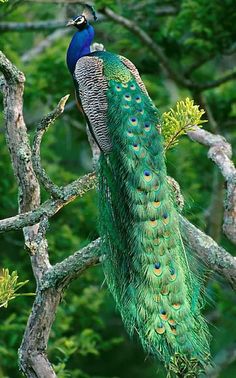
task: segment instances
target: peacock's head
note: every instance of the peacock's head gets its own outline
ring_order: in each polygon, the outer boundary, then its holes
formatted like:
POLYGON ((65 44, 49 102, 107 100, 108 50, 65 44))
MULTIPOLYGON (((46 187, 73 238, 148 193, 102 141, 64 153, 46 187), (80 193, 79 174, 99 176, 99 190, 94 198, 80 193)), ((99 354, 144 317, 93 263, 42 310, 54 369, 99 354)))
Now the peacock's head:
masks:
POLYGON ((82 14, 73 18, 74 19, 69 20, 69 21, 66 26, 74 26, 80 31, 81 31, 87 27, 89 23, 90 19, 91 20, 97 21, 97 17, 94 9, 92 6, 85 4, 85 8, 82 14))

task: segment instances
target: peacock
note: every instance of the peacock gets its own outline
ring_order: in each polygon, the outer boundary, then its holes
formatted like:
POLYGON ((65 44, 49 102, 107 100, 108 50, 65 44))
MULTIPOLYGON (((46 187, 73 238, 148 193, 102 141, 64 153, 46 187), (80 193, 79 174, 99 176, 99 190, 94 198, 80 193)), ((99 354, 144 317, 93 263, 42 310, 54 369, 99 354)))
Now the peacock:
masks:
POLYGON ((189 259, 181 238, 178 219, 178 212, 171 189, 168 185, 160 115, 152 101, 134 64, 125 57, 104 51, 89 52, 94 36, 94 29, 90 22, 97 19, 93 7, 86 6, 83 13, 69 21, 67 25, 77 28, 67 51, 67 66, 73 78, 78 104, 84 115, 91 133, 101 152, 97 168, 99 205, 99 218, 102 249, 105 256, 103 266, 107 284, 113 296, 124 323, 130 335, 137 334, 147 354, 157 358, 163 362, 169 371, 180 377, 196 377, 209 361, 209 336, 207 324, 200 313, 201 304, 198 274, 191 269, 189 259))

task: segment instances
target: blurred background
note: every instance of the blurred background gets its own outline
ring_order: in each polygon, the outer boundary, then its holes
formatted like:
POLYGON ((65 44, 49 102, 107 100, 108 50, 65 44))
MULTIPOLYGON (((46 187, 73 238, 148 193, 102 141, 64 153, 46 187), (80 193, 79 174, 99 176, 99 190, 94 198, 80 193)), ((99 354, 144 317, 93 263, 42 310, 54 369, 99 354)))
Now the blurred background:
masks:
MULTIPOLYGON (((136 65, 156 106, 163 112, 174 106, 177 100, 184 99, 188 96, 204 108, 209 121, 205 126, 209 131, 223 135, 232 144, 235 154, 236 136, 236 81, 231 79, 207 89, 205 84, 231 72, 236 64, 236 0, 163 0, 129 1, 94 1, 99 18, 95 26, 96 32, 95 41, 103 44, 107 50, 126 56, 136 65), (158 55, 140 40, 139 36, 103 14, 106 5, 115 12, 133 21, 149 35, 163 51, 174 74, 168 75, 159 62, 158 55), (190 88, 178 75, 199 84, 190 88)), ((91 154, 87 140, 84 121, 75 106, 73 84, 65 63, 66 51, 74 30, 65 28, 66 19, 81 13, 82 7, 74 0, 63 1, 59 0, 12 0, 0 3, 0 48, 15 65, 26 74, 24 105, 25 120, 31 137, 40 118, 54 108, 62 96, 71 93, 65 112, 45 136, 42 147, 43 166, 58 185, 63 185, 92 170, 91 154)), ((130 341, 124 329, 112 299, 106 288, 102 271, 100 266, 89 270, 70 286, 59 308, 49 342, 48 353, 59 378, 69 377, 78 378, 144 378, 164 377, 163 367, 145 356, 135 339, 130 341)), ((218 170, 208 158, 206 148, 183 137, 177 147, 167 153, 168 171, 180 184, 185 200, 184 216, 211 236, 221 245, 234 255, 235 249, 221 232, 224 194, 224 183, 218 170)), ((218 276, 210 275, 207 290, 212 301, 206 305, 205 314, 209 322, 212 336, 212 352, 217 366, 210 377, 234 378, 236 374, 236 313, 235 296, 229 285, 218 276)), ((94 190, 69 205, 51 219, 48 235, 51 263, 58 262, 94 239, 98 236, 97 199, 94 190)), ((33 297, 20 297, 9 303, 9 308, 0 310, 0 378, 17 378, 23 376, 18 372, 17 351, 33 301, 33 297)), ((10 232, 0 237, 0 266, 18 271, 21 280, 30 279, 24 291, 35 291, 35 284, 21 232, 10 232)), ((17 187, 13 176, 8 152, 5 143, 2 112, 0 118, 0 218, 8 217, 17 213, 17 187)), ((42 198, 46 200, 47 196, 43 191, 42 198)))

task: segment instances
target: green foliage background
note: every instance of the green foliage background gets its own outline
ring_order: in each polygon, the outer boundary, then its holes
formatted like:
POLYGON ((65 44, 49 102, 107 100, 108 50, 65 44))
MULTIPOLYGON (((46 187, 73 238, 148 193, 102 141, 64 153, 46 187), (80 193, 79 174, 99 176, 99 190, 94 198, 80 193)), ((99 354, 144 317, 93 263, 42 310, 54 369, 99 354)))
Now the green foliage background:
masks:
MULTIPOLYGON (((51 335, 48 352, 59 377, 91 378, 164 377, 163 368, 145 356, 135 340, 130 341, 123 328, 112 299, 103 282, 101 267, 96 267, 86 272, 80 280, 75 281, 67 292, 59 309, 51 335)), ((220 76, 222 72, 232 68, 236 61, 236 55, 232 53, 236 34, 236 6, 234 0, 210 0, 148 1, 143 2, 118 0, 114 1, 94 1, 97 9, 107 5, 119 13, 137 22, 164 50, 173 68, 183 72, 200 60, 206 62, 191 75, 198 82, 210 81, 220 76), (156 10, 164 6, 174 6, 177 10, 176 14, 163 17, 157 15, 156 10)), ((1 32, 0 48, 26 75, 24 115, 31 136, 41 116, 53 108, 62 96, 70 92, 73 101, 73 85, 65 63, 65 54, 71 35, 60 38, 49 48, 26 64, 22 63, 21 56, 49 35, 50 30, 23 32, 1 32)), ((221 222, 222 212, 213 207, 211 219, 206 214, 212 201, 215 185, 220 183, 219 199, 224 193, 220 178, 212 162, 208 161, 206 148, 183 137, 180 143, 167 154, 168 172, 180 183, 186 202, 184 213, 192 222, 215 237, 226 248, 233 254, 235 248, 213 227, 215 220, 221 222)), ((152 98, 161 112, 168 111, 177 101, 189 97, 198 100, 198 94, 169 81, 163 74, 153 55, 136 36, 119 25, 107 20, 96 24, 96 41, 104 44, 107 50, 125 55, 137 65, 152 98)), ((50 176, 60 185, 67 183, 92 169, 90 151, 88 145, 83 121, 76 108, 71 106, 48 132, 42 147, 43 164, 50 176)), ((51 220, 48 235, 51 263, 59 261, 98 236, 97 201, 94 191, 65 208, 51 220)), ((17 370, 17 352, 32 303, 33 297, 18 297, 0 312, 0 378, 17 378, 22 376, 17 370)), ((212 345, 213 356, 235 342, 235 297, 231 289, 218 275, 209 280, 208 291, 213 301, 206 306, 205 312, 210 320, 210 329, 213 336, 212 345)), ((235 81, 230 81, 219 87, 205 92, 205 98, 217 125, 217 132, 223 135, 235 146, 236 136, 236 102, 235 81)), ((0 21, 12 21, 16 22, 63 19, 66 13, 79 13, 81 8, 75 5, 67 9, 65 4, 46 4, 16 0, 0 4, 0 21)), ((22 232, 10 232, 0 237, 0 268, 5 267, 18 272, 21 281, 30 280, 23 290, 31 292, 36 289, 27 253, 24 249, 22 232)), ((3 133, 3 114, 0 118, 0 196, 1 200, 0 213, 1 219, 17 213, 17 190, 3 133)), ((234 378, 236 373, 236 363, 228 367, 219 375, 223 378, 234 378)), ((204 127, 215 132, 211 122, 204 127)), ((47 197, 46 193, 42 193, 43 199, 47 197)))

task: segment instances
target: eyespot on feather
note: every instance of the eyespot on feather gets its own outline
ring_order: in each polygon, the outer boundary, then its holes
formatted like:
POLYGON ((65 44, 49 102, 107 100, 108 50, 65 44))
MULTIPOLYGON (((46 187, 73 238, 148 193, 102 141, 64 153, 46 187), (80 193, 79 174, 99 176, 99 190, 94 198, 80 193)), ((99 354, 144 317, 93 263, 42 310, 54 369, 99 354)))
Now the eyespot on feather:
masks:
POLYGON ((162 310, 160 313, 160 315, 159 315, 161 319, 166 321, 168 318, 168 313, 167 315, 166 311, 162 310))
POLYGON ((129 137, 133 137, 134 135, 132 131, 130 129, 129 131, 128 129, 127 134, 129 137))
POLYGON ((167 213, 164 213, 163 216, 163 222, 166 226, 169 222, 169 218, 167 213))
POLYGON ((139 151, 140 148, 138 144, 137 143, 133 143, 132 148, 134 149, 132 150, 139 151))
POLYGON ((159 334, 163 334, 165 331, 164 325, 162 324, 160 324, 159 327, 156 328, 156 332, 159 334))
POLYGON ((169 289, 166 287, 164 287, 161 292, 161 293, 163 296, 167 296, 169 293, 169 289))
POLYGON ((149 123, 145 122, 144 126, 144 130, 147 132, 149 132, 151 129, 151 127, 149 123))
POLYGON ((170 328, 171 332, 175 335, 177 335, 177 333, 176 326, 170 326, 170 328))
POLYGON ((181 306, 181 304, 179 303, 173 303, 172 306, 175 310, 179 310, 181 306))
POLYGON ((161 263, 159 262, 155 264, 154 267, 154 273, 156 276, 160 276, 162 273, 161 263))
POLYGON ((175 281, 176 277, 177 277, 175 269, 172 267, 170 267, 170 277, 171 281, 175 281))
POLYGON ((153 186, 153 191, 158 191, 160 187, 160 185, 158 184, 153 186))
POLYGON ((121 85, 117 84, 115 87, 115 88, 117 92, 121 92, 122 90, 122 89, 121 85))
POLYGON ((169 324, 173 326, 177 324, 176 323, 175 320, 171 318, 171 319, 168 320, 169 324))
POLYGON ((144 173, 144 179, 146 182, 150 182, 151 181, 153 176, 152 175, 151 171, 147 170, 144 170, 143 175, 144 173))
POLYGON ((127 101, 131 101, 132 98, 131 97, 129 94, 125 94, 124 97, 125 100, 127 101))
POLYGON ((152 227, 156 227, 157 225, 158 224, 156 219, 151 219, 149 222, 150 226, 152 227))
POLYGON ((159 238, 155 238, 153 241, 153 243, 155 246, 159 245, 160 241, 160 239, 159 238))
POLYGON ((154 208, 158 208, 160 206, 161 202, 159 201, 154 201, 153 204, 154 208))
POLYGON ((123 107, 126 109, 130 109, 130 106, 128 104, 124 104, 123 107))
POLYGON ((132 126, 137 126, 138 122, 138 121, 136 117, 132 117, 129 119, 129 123, 130 122, 132 126))

